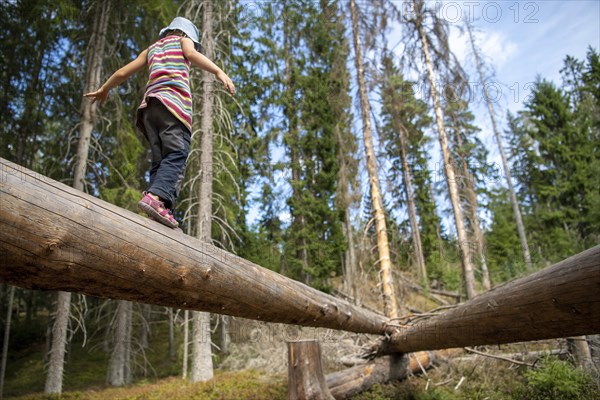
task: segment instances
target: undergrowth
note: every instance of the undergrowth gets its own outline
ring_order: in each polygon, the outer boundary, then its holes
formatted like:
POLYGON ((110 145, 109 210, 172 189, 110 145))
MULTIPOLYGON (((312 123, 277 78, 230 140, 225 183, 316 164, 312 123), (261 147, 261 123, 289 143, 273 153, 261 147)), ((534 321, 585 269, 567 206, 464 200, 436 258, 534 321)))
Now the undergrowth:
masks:
POLYGON ((242 371, 234 372, 217 373, 211 381, 192 384, 180 378, 167 378, 154 383, 143 382, 126 388, 113 388, 96 391, 92 390, 72 392, 65 392, 59 397, 51 397, 40 394, 19 397, 18 400, 48 400, 52 399, 71 400, 189 400, 197 399, 202 400, 282 400, 286 398, 287 389, 285 377, 271 377, 265 378, 260 371, 242 371))
MULTIPOLYGON (((180 378, 181 368, 181 356, 167 357, 166 325, 154 325, 149 348, 145 349, 146 362, 137 359, 136 382, 127 388, 108 388, 105 383, 108 354, 103 351, 97 338, 92 338, 84 348, 77 336, 68 350, 63 394, 60 399, 75 399, 106 400, 110 399, 139 400, 222 399, 226 400, 261 399, 270 400, 285 399, 287 392, 285 370, 266 370, 260 367, 239 371, 227 371, 223 368, 217 369, 215 378, 208 382, 192 384, 180 378)), ((455 359, 427 371, 427 375, 412 376, 403 381, 374 386, 368 391, 352 397, 357 400, 452 400, 464 399, 485 400, 583 400, 600 399, 597 383, 589 376, 567 362, 553 357, 547 357, 540 360, 533 369, 489 358, 455 359)), ((14 346, 9 353, 10 359, 4 391, 5 398, 24 400, 39 400, 53 398, 38 393, 42 393, 45 376, 43 358, 44 351, 43 324, 32 324, 29 328, 17 327, 14 346)), ((255 353, 247 359, 242 357, 245 367, 252 365, 251 358, 263 356, 267 352, 275 353, 274 340, 265 340, 254 343, 255 353)), ((323 343, 324 349, 340 347, 343 340, 329 341, 323 343)), ((539 343, 528 343, 528 350, 543 350, 549 344, 539 343)), ((514 348, 504 347, 502 351, 520 351, 517 344, 514 348)), ((233 353, 240 349, 232 344, 233 353)), ((175 339, 180 343, 179 333, 175 339)), ((276 326, 272 331, 279 332, 276 326)), ((330 350, 337 357, 341 356, 330 350)))
POLYGON ((430 371, 427 376, 413 376, 403 381, 380 385, 376 385, 370 390, 353 397, 353 400, 494 400, 594 400, 600 399, 600 391, 591 376, 578 368, 574 368, 569 362, 552 357, 546 357, 537 364, 536 368, 520 367, 494 360, 481 360, 477 362, 455 362, 430 371))

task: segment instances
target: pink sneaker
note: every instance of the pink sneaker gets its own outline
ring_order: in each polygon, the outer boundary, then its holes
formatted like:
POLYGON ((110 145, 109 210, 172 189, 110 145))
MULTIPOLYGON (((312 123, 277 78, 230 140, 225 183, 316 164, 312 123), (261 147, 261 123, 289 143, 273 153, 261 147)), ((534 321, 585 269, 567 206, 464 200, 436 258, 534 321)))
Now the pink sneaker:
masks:
POLYGON ((147 193, 144 193, 144 197, 138 202, 138 208, 143 211, 152 219, 164 225, 174 229, 178 227, 178 223, 175 219, 173 215, 171 210, 165 207, 163 202, 155 199, 147 193))

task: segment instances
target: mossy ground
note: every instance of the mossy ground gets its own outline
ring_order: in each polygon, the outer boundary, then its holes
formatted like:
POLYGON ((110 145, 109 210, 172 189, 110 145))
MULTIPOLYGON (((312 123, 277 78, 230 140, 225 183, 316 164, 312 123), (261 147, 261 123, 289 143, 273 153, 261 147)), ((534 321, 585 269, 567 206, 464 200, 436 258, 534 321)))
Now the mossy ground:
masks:
MULTIPOLYGON (((261 368, 242 370, 227 370, 222 366, 241 364, 240 368, 247 368, 253 358, 262 357, 265 352, 286 351, 283 343, 272 341, 255 343, 251 354, 240 346, 232 346, 240 363, 226 363, 217 352, 215 358, 215 378, 209 382, 192 384, 181 378, 181 354, 168 358, 167 327, 164 322, 153 325, 148 347, 141 354, 138 343, 133 343, 138 349, 134 365, 134 384, 124 388, 110 388, 105 384, 108 355, 102 348, 102 341, 99 334, 92 334, 83 348, 81 335, 76 335, 68 350, 62 399, 137 399, 168 399, 172 400, 185 399, 264 399, 273 400, 286 398, 287 380, 284 368, 268 370, 261 368)), ((375 386, 370 390, 355 396, 356 400, 449 400, 462 399, 555 400, 584 400, 600 398, 594 378, 584 376, 567 362, 550 359, 541 361, 536 370, 485 357, 471 357, 466 360, 463 354, 462 360, 457 357, 428 371, 426 375, 412 376, 404 381, 375 386)), ((44 369, 45 327, 43 323, 17 323, 14 326, 4 391, 5 398, 36 400, 52 398, 43 395, 45 373, 44 369)), ((497 349, 503 352, 540 351, 562 345, 557 341, 510 345, 497 349)), ((177 343, 182 343, 179 330, 175 338, 177 343)), ((263 365, 255 361, 253 365, 263 365)))

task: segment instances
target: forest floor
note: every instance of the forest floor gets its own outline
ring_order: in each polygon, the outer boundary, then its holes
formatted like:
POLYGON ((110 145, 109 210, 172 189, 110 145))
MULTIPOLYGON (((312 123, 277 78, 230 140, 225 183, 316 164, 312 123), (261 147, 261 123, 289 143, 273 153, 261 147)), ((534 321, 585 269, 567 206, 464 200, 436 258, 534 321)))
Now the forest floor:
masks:
MULTIPOLYGON (((263 399, 268 400, 285 399, 287 391, 287 340, 318 339, 321 345, 323 366, 326 374, 346 368, 343 363, 357 354, 362 346, 377 338, 371 335, 360 335, 326 329, 306 328, 280 324, 269 324, 237 318, 230 320, 231 341, 227 355, 214 351, 215 378, 208 382, 192 384, 181 378, 182 364, 182 329, 178 323, 175 330, 175 355, 168 357, 168 323, 163 309, 157 308, 150 323, 151 331, 147 347, 141 347, 138 334, 133 339, 133 384, 123 388, 113 388, 105 384, 109 355, 106 349, 106 329, 89 328, 84 340, 81 330, 73 336, 66 358, 62 399, 124 400, 159 399, 179 400, 198 399, 263 399)), ((369 391, 353 397, 358 400, 379 400, 396 399, 405 400, 504 399, 517 400, 568 399, 583 400, 600 398, 597 377, 584 376, 567 362, 552 358, 537 359, 536 369, 462 351, 448 360, 439 363, 424 374, 412 376, 400 382, 375 386, 369 391), (532 375, 532 371, 541 371, 539 376, 532 375), (530 389, 537 387, 538 392, 533 393, 530 389)), ((43 395, 45 374, 44 361, 46 342, 47 316, 41 315, 31 321, 20 319, 13 322, 4 394, 4 398, 24 400, 40 400, 50 398, 43 395)), ((555 350, 566 351, 565 339, 498 346, 479 347, 484 352, 521 354, 555 350)), ((422 311, 437 307, 423 296, 412 293, 404 293, 412 306, 422 311)), ((373 298, 372 303, 365 302, 364 307, 376 308, 377 293, 361 293, 361 299, 373 298)), ((212 340, 218 340, 218 329, 212 340)), ((536 358, 526 360, 532 364, 536 358)))
MULTIPOLYGON (((464 355, 448 363, 444 363, 428 371, 426 375, 414 375, 403 381, 374 386, 371 390, 352 397, 356 400, 444 400, 467 399, 492 400, 496 399, 529 400, 541 399, 580 400, 596 400, 600 394, 587 383, 589 391, 582 391, 580 387, 559 389, 563 391, 543 393, 531 396, 527 391, 528 379, 526 375, 529 368, 486 357, 464 355)), ((271 400, 286 399, 286 375, 269 373, 259 370, 225 371, 219 370, 210 382, 192 384, 178 377, 171 377, 159 379, 143 379, 128 387, 122 388, 108 388, 104 385, 97 385, 81 390, 69 390, 62 394, 61 399, 119 400, 164 400, 215 399, 234 400, 251 399, 271 400)), ((558 372, 546 372, 546 378, 553 380, 561 380, 568 385, 577 380, 567 374, 577 371, 564 362, 552 360, 552 362, 561 362, 564 368, 558 372)), ((38 394, 30 394, 14 398, 21 400, 39 400, 53 398, 38 394)))
MULTIPOLYGON (((66 366, 63 399, 111 400, 116 399, 147 400, 222 399, 258 399, 273 400, 286 398, 287 373, 285 339, 291 336, 306 338, 315 335, 322 340, 324 366, 326 373, 343 368, 339 360, 370 338, 365 336, 362 340, 351 340, 349 334, 335 336, 335 331, 307 329, 289 330, 278 324, 259 325, 251 321, 241 321, 253 324, 243 329, 256 338, 269 339, 232 343, 229 356, 215 356, 215 378, 208 382, 192 384, 181 378, 181 354, 171 359, 167 357, 166 324, 162 323, 155 326, 142 362, 139 353, 136 358, 134 384, 123 388, 110 388, 105 383, 108 355, 102 348, 101 341, 93 338, 82 348, 81 336, 76 336, 69 350, 66 366)), ((593 380, 589 379, 578 386, 567 386, 579 380, 578 371, 568 363, 552 358, 538 360, 538 371, 544 371, 543 379, 559 385, 568 384, 564 391, 538 396, 527 393, 528 387, 532 387, 531 368, 483 356, 462 352, 428 370, 425 374, 414 375, 400 382, 374 386, 371 390, 352 397, 358 400, 377 400, 398 399, 402 400, 509 399, 513 400, 560 399, 588 400, 600 398, 600 392, 594 390, 593 380), (560 363, 558 368, 552 363, 560 363)), ((43 395, 44 373, 42 324, 37 324, 38 332, 31 332, 31 321, 25 332, 21 323, 15 324, 13 333, 21 339, 11 352, 4 393, 6 398, 25 400, 39 400, 53 398, 43 395)), ((488 347, 480 350, 496 353, 526 353, 535 351, 566 350, 565 340, 547 341, 488 347)), ((530 364, 537 359, 528 359, 530 364)))

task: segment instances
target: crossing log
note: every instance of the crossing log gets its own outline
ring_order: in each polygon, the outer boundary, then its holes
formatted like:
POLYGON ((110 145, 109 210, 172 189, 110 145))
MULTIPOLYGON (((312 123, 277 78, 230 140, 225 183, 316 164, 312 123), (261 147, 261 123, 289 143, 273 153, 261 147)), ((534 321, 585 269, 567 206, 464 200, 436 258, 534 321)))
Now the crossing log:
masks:
POLYGON ((442 314, 402 328, 392 335, 390 340, 384 340, 376 351, 380 354, 441 349, 445 348, 508 343, 593 334, 600 332, 600 244, 594 247, 526 277, 511 282, 480 295, 442 314))
POLYGON ((385 317, 328 295, 182 233, 174 231, 133 212, 125 210, 0 158, 0 281, 24 288, 78 292, 94 296, 218 313, 265 321, 344 330, 352 332, 382 334, 385 330, 385 317))

